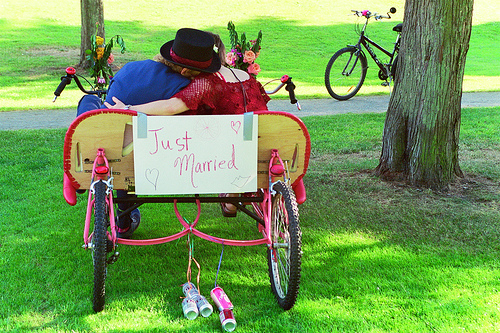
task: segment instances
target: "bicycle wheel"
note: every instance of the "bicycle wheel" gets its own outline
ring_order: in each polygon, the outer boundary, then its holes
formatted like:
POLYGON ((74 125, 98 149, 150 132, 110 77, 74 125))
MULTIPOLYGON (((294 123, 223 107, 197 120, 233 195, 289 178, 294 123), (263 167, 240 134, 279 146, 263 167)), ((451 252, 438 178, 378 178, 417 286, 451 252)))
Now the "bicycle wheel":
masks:
POLYGON ((93 307, 94 312, 99 312, 103 310, 105 302, 105 282, 107 270, 106 264, 107 250, 107 246, 108 208, 106 202, 106 184, 102 181, 100 181, 95 184, 94 190, 95 188, 94 219, 94 229, 92 239, 92 252, 94 271, 93 307))
POLYGON ((279 181, 273 187, 276 193, 272 201, 271 230, 272 247, 268 249, 268 259, 269 273, 272 290, 279 305, 285 310, 292 308, 296 300, 299 288, 301 267, 301 231, 299 225, 299 219, 298 208, 294 193, 289 185, 279 181))
POLYGON ((352 97, 358 92, 362 85, 366 76, 367 68, 367 60, 365 56, 361 51, 354 47, 346 47, 336 52, 331 58, 327 65, 325 73, 325 85, 330 95, 337 100, 347 100, 352 97))

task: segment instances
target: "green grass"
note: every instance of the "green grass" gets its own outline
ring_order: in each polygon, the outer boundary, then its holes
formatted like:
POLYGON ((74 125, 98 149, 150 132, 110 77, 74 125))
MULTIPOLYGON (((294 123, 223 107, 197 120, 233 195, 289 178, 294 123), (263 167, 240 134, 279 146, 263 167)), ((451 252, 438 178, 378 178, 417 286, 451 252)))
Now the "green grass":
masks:
MULTIPOLYGON (((498 210, 500 171, 500 108, 463 110, 459 162, 467 177, 453 184, 448 193, 435 193, 379 181, 369 173, 378 163, 385 114, 342 115, 304 118, 314 146, 306 182, 308 200, 300 208, 304 252, 301 289, 295 308, 285 313, 277 305, 270 291, 264 247, 226 247, 219 281, 234 303, 238 332, 491 332, 500 331, 500 215, 498 210)), ((81 248, 86 201, 82 196, 75 207, 68 206, 62 197, 62 153, 64 130, 1 131, 0 178, 0 332, 221 332, 217 315, 190 321, 183 318, 180 305, 187 264, 186 240, 150 247, 120 246, 121 259, 109 269, 107 284, 107 309, 97 315, 91 310, 92 276, 91 254, 81 248)), ((323 70, 332 53, 355 40, 355 18, 349 15, 351 9, 369 9, 381 12, 395 5, 399 10, 393 20, 369 24, 370 36, 389 48, 394 37, 391 27, 402 20, 404 1, 301 2, 286 0, 276 3, 220 1, 216 3, 177 0, 142 2, 109 0, 105 1, 106 35, 122 34, 129 51, 116 57, 119 64, 153 57, 162 43, 173 37, 177 28, 187 26, 219 32, 228 43, 226 23, 233 19, 239 32, 246 31, 250 37, 262 29, 264 35, 260 78, 262 82, 286 73, 294 77, 298 98, 327 97, 323 84, 323 70)), ((54 105, 51 96, 65 67, 77 63, 80 33, 79 3, 48 0, 26 2, 5 0, 0 4, 0 111, 22 109, 75 108, 81 93, 69 88, 54 105)), ((474 22, 463 87, 467 91, 500 89, 500 50, 494 46, 500 42, 499 3, 476 0, 474 22)), ((223 219, 216 205, 204 205, 200 229, 222 236, 246 239, 256 235, 255 223, 242 215, 234 219, 223 219)), ((136 233, 138 237, 157 237, 180 230, 169 206, 152 205, 142 208, 144 222, 136 233)), ((195 256, 201 265, 201 288, 206 296, 214 282, 221 246, 195 239, 195 256)), ((371 72, 362 93, 387 93, 371 72)), ((190 221, 195 216, 189 204, 180 209, 190 221)))
MULTIPOLYGON (((467 176, 451 187, 448 193, 435 193, 379 181, 369 173, 378 163, 384 114, 353 114, 304 118, 313 142, 313 154, 306 182, 308 200, 300 208, 303 246, 302 283, 297 303, 292 310, 285 312, 278 307, 270 291, 264 247, 225 247, 219 282, 234 303, 238 332, 495 332, 500 330, 500 240, 499 186, 500 138, 497 125, 500 121, 500 108, 463 110, 461 136, 461 165, 467 176)), ((180 285, 185 281, 188 254, 185 239, 162 245, 146 247, 119 246, 121 257, 109 270, 107 282, 107 306, 104 312, 94 315, 91 304, 92 278, 91 254, 81 248, 86 196, 81 196, 75 208, 67 205, 62 197, 62 154, 64 130, 0 131, 2 150, 0 157, 0 270, 0 332, 222 332, 217 315, 192 321, 182 318, 180 285)), ((205 204, 200 224, 201 230, 223 236, 245 239, 257 236, 253 220, 243 216, 232 219, 221 218, 217 205, 205 204)), ((136 237, 155 237, 180 230, 169 205, 143 206, 143 222, 136 237)), ((221 246, 195 238, 194 254, 201 266, 201 289, 207 297, 214 282, 221 246)), ((185 204, 180 209, 190 221, 194 216, 193 206, 185 204)))
MULTIPOLYGON (((323 83, 324 70, 329 59, 335 51, 356 40, 355 26, 357 22, 362 22, 350 14, 351 9, 368 9, 379 12, 387 11, 391 5, 399 9, 393 19, 370 23, 368 35, 389 49, 395 39, 392 27, 403 20, 404 0, 384 1, 331 1, 315 0, 304 3, 290 0, 268 3, 256 0, 239 3, 234 1, 222 0, 215 5, 211 2, 196 0, 187 3, 181 0, 140 2, 128 0, 120 1, 114 0, 104 2, 106 32, 108 37, 119 34, 125 38, 128 50, 124 55, 117 55, 117 64, 122 65, 129 61, 146 59, 154 56, 165 41, 173 38, 178 28, 187 26, 214 31, 220 34, 228 44, 229 38, 226 26, 229 19, 235 23, 238 32, 246 32, 251 39, 261 29, 263 33, 263 48, 259 62, 262 68, 259 78, 263 83, 286 74, 293 77, 297 85, 297 98, 329 98, 323 83)), ((52 95, 66 67, 77 63, 80 40, 80 10, 78 1, 65 2, 63 7, 58 0, 42 0, 28 3, 12 0, 3 0, 0 6, 0 59, 0 111, 26 109, 75 108, 81 94, 74 86, 67 89, 56 103, 52 103, 52 95)), ((493 60, 500 58, 500 48, 493 47, 500 43, 500 3, 484 0, 475 0, 474 24, 466 66, 464 84, 464 91, 500 91, 500 63, 493 60)), ((368 78, 360 94, 387 94, 389 89, 380 85, 376 69, 368 70, 368 78)), ((286 98, 284 92, 277 98, 286 98)))

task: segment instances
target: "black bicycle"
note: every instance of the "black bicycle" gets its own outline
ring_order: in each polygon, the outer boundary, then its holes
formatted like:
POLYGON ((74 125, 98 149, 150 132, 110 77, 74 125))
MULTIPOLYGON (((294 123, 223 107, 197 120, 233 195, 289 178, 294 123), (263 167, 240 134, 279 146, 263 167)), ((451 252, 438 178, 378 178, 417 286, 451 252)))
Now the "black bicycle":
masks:
POLYGON ((368 67, 367 62, 367 57, 363 51, 362 47, 363 45, 379 68, 379 75, 380 80, 384 81, 383 85, 389 85, 388 80, 392 81, 395 73, 398 58, 397 55, 400 46, 401 34, 403 24, 401 23, 395 26, 392 30, 398 33, 394 48, 391 52, 387 50, 366 36, 365 33, 370 18, 378 20, 391 18, 390 14, 394 14, 396 10, 393 6, 386 16, 371 12, 367 10, 362 11, 352 10, 359 17, 363 16, 367 19, 359 33, 360 37, 356 45, 350 45, 337 51, 331 58, 326 68, 325 75, 325 85, 330 95, 337 100, 347 100, 354 96, 360 89, 365 79, 368 67), (389 63, 383 63, 379 59, 370 45, 375 47, 389 57, 389 63))

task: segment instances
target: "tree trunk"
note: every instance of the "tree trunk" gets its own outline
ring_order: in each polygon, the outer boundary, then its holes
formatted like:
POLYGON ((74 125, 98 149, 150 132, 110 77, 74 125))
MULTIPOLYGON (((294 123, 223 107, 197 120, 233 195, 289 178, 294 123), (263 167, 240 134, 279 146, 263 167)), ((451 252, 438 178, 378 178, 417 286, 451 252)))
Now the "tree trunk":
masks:
POLYGON ((461 111, 462 86, 466 54, 468 49, 472 24, 472 16, 473 0, 407 0, 405 5, 404 26, 394 89, 390 101, 385 122, 382 151, 376 173, 387 180, 397 178, 408 181, 412 185, 439 188, 445 187, 458 176, 464 176, 459 166, 458 151, 461 111))
POLYGON ((81 43, 79 67, 84 68, 88 68, 90 64, 86 57, 85 51, 91 47, 91 36, 96 33, 96 27, 97 29, 97 34, 104 38, 105 32, 103 6, 102 0, 80 0, 81 4, 81 43))

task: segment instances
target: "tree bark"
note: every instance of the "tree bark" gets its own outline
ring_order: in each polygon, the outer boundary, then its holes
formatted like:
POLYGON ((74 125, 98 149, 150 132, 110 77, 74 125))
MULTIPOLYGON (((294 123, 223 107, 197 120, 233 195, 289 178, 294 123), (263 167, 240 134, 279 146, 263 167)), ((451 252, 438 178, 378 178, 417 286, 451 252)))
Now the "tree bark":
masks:
POLYGON ((85 51, 91 47, 91 36, 96 33, 96 27, 97 29, 97 34, 102 37, 105 38, 104 16, 102 0, 80 0, 81 4, 81 45, 80 54, 79 67, 84 68, 89 68, 90 64, 86 57, 85 51))
POLYGON ((439 188, 445 187, 457 177, 463 176, 458 159, 462 88, 466 54, 468 50, 472 23, 473 0, 407 0, 405 6, 404 22, 401 45, 394 88, 389 105, 384 128, 382 152, 376 173, 387 180, 397 178, 408 181, 412 185, 439 188))

